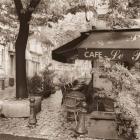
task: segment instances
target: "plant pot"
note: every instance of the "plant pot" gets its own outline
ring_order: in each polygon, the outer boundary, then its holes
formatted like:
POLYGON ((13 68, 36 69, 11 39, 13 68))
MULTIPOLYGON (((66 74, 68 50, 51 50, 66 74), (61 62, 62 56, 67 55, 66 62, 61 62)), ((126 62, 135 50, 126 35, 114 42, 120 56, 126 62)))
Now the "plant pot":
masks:
POLYGON ((10 86, 14 86, 14 78, 9 78, 9 84, 10 86))
POLYGON ((43 97, 46 98, 47 98, 52 94, 52 90, 45 90, 44 94, 43 92, 43 97))

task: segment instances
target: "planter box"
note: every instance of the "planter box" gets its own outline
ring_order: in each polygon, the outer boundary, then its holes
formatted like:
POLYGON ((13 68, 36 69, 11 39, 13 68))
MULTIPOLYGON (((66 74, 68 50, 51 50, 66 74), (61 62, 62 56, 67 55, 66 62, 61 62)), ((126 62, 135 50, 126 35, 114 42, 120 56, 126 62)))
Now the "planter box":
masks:
MULTIPOLYGON (((6 117, 14 117, 12 118, 20 117, 18 118, 23 117, 29 117, 30 115, 30 104, 29 99, 25 100, 7 100, 3 101, 2 105, 1 106, 1 114, 2 114, 6 117)), ((35 109, 36 113, 40 112, 41 110, 41 97, 37 96, 35 98, 35 109)))

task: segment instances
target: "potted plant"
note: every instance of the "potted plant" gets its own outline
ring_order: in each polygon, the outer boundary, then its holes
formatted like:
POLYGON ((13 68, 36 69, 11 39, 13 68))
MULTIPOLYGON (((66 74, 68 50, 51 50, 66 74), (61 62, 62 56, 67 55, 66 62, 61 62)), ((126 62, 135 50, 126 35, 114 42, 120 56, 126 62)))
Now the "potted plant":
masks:
POLYGON ((31 96, 35 98, 35 107, 36 113, 40 112, 41 110, 41 102, 43 93, 42 95, 43 91, 42 90, 42 78, 38 75, 36 74, 32 77, 27 79, 27 83, 28 87, 27 85, 28 89, 29 97, 31 97, 31 96))
POLYGON ((40 96, 42 96, 42 78, 38 75, 36 73, 33 77, 29 78, 28 79, 27 83, 28 87, 28 91, 29 95, 40 96))
POLYGON ((51 94, 55 93, 55 87, 53 83, 54 71, 49 69, 49 68, 51 65, 50 63, 49 65, 45 67, 45 68, 42 72, 42 83, 43 93, 43 97, 46 98, 50 96, 51 94))
POLYGON ((11 77, 9 79, 9 84, 12 88, 14 85, 14 79, 15 78, 11 77))

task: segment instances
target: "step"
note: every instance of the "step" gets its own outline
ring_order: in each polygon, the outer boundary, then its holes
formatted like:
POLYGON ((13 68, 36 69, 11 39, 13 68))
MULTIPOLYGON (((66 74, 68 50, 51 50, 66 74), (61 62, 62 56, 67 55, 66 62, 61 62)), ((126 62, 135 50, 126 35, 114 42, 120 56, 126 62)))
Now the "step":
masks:
POLYGON ((90 120, 91 122, 91 124, 88 129, 88 137, 96 139, 100 139, 115 140, 119 140, 119 139, 116 129, 116 125, 115 121, 107 120, 92 120, 94 119, 90 120))
POLYGON ((0 140, 46 140, 48 139, 38 138, 33 137, 21 136, 17 136, 9 134, 0 134, 0 140))
POLYGON ((115 120, 116 116, 114 112, 109 112, 97 111, 93 111, 90 115, 90 119, 99 120, 115 120))
POLYGON ((109 112, 97 111, 93 111, 89 116, 89 120, 90 122, 88 128, 88 137, 95 139, 99 139, 112 140, 125 140, 125 139, 119 136, 118 135, 116 128, 116 124, 115 120, 116 116, 114 112, 109 112))
MULTIPOLYGON (((14 118, 29 117, 30 115, 30 103, 29 99, 23 100, 9 99, 11 100, 4 100, 0 101, 0 114, 4 115, 5 117, 14 118)), ((35 100, 35 109, 36 113, 40 112, 41 110, 41 97, 37 97, 36 95, 35 100)))

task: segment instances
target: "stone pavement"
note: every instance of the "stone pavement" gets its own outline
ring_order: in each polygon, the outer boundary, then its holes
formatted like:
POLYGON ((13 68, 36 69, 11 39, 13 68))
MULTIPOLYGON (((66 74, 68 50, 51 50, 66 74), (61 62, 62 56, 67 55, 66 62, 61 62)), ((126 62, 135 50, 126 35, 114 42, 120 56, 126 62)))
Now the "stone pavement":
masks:
MULTIPOLYGON (((42 103, 42 111, 38 114, 37 115, 37 126, 34 128, 29 128, 28 125, 28 118, 0 118, 0 140, 10 140, 4 138, 10 138, 5 136, 8 136, 6 135, 5 134, 12 134, 9 136, 12 138, 12 135, 15 136, 13 140, 18 140, 19 137, 16 137, 19 136, 24 136, 20 138, 22 140, 23 137, 29 137, 33 139, 28 139, 31 140, 36 140, 34 139, 33 138, 41 138, 47 140, 94 140, 96 140, 92 138, 88 138, 88 136, 87 135, 83 136, 77 136, 74 131, 75 129, 75 123, 73 122, 67 122, 66 118, 66 114, 63 107, 61 105, 62 95, 61 91, 57 91, 54 95, 53 93, 49 98, 43 100, 42 103)), ((10 98, 14 98, 15 96, 15 92, 14 88, 8 88, 4 91, 0 92, 0 98, 3 99, 8 99, 10 95, 10 98)), ((86 118, 86 126, 88 130, 90 123, 89 115, 87 115, 86 118)))
MULTIPOLYGON (((60 116, 63 115, 61 108, 61 103, 60 98, 62 97, 60 92, 56 92, 58 93, 54 94, 48 99, 43 100, 42 105, 42 111, 37 116, 38 123, 37 124, 36 128, 30 129, 28 126, 28 118, 1 118, 0 121, 0 133, 6 133, 19 135, 24 136, 30 136, 43 138, 47 138, 47 137, 51 140, 55 139, 59 133, 62 133, 63 135, 62 128, 60 132, 60 128, 62 124, 63 126, 63 121, 64 117, 60 116)), ((2 98, 5 99, 8 97, 3 95, 2 98)), ((10 92, 13 89, 9 89, 10 92)), ((3 92, 4 94, 4 91, 3 92)))
MULTIPOLYGON (((31 137, 38 138, 42 138, 52 140, 68 140, 83 139, 81 138, 76 138, 73 130, 75 126, 75 123, 70 123, 72 122, 67 123, 65 115, 64 110, 61 105, 62 95, 60 91, 58 91, 54 94, 53 94, 48 98, 43 100, 42 103, 42 110, 37 116, 37 125, 36 127, 31 129, 31 128, 28 127, 28 118, 0 118, 0 134, 9 134, 18 136, 31 137)), ((10 88, 9 88, 4 91, 0 92, 0 98, 3 99, 8 99, 8 96, 12 95, 13 96, 9 98, 13 98, 14 96, 14 89, 10 88), (9 90, 9 94, 8 92, 9 90)), ((0 140, 2 140, 2 135, 0 135, 0 140)))

